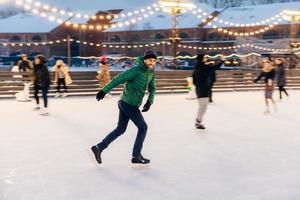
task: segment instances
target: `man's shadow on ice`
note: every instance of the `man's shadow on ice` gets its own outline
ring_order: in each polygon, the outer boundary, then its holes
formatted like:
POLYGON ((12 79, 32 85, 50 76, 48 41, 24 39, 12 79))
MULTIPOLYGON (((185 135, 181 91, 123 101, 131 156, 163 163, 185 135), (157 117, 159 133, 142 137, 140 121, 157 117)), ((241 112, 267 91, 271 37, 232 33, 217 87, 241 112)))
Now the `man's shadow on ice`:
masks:
MULTIPOLYGON (((146 187, 145 183, 153 182, 154 183, 161 182, 159 183, 163 182, 162 175, 161 177, 161 172, 157 169, 150 167, 136 168, 130 167, 123 170, 127 170, 124 173, 120 172, 120 168, 116 169, 110 169, 102 167, 101 166, 98 170, 97 168, 97 173, 101 178, 107 180, 105 181, 110 181, 120 185, 124 185, 134 188, 132 189, 137 189, 137 187, 140 187, 140 189, 144 189, 144 185, 146 187)), ((151 189, 147 187, 148 190, 151 189)))

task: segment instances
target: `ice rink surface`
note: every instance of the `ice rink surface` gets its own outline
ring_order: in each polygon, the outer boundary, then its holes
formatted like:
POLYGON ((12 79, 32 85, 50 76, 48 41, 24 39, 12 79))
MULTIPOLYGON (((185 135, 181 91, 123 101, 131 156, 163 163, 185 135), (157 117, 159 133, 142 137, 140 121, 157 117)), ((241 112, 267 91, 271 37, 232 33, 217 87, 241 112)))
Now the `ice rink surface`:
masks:
POLYGON ((143 150, 144 157, 151 159, 151 166, 147 168, 137 169, 131 167, 130 162, 132 147, 137 130, 131 122, 126 133, 110 146, 103 154, 103 165, 98 167, 92 163, 86 151, 92 145, 99 142, 105 135, 115 128, 118 115, 117 103, 118 96, 98 103, 94 98, 80 98, 50 99, 50 116, 42 117, 32 110, 34 103, 19 103, 12 100, 0 100, 0 107, 0 136, 0 200, 117 200, 121 199, 164 200, 300 200, 300 91, 291 91, 291 97, 278 103, 279 112, 268 116, 263 115, 264 105, 262 92, 215 93, 215 103, 209 106, 205 122, 208 130, 200 132, 193 129, 198 101, 186 100, 186 95, 158 95, 150 112, 144 115, 149 126, 149 130, 143 150))

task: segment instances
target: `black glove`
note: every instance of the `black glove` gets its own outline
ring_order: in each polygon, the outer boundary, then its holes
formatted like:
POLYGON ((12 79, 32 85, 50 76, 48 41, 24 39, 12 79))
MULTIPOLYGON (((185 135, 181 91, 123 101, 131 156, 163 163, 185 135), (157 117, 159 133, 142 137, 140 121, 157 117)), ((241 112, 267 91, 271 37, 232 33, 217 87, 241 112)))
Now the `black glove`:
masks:
POLYGON ((144 104, 142 112, 146 112, 149 111, 149 110, 151 106, 151 105, 150 101, 147 101, 145 105, 144 104))
POLYGON ((103 99, 105 97, 106 93, 101 90, 97 93, 96 97, 97 101, 99 101, 103 99))

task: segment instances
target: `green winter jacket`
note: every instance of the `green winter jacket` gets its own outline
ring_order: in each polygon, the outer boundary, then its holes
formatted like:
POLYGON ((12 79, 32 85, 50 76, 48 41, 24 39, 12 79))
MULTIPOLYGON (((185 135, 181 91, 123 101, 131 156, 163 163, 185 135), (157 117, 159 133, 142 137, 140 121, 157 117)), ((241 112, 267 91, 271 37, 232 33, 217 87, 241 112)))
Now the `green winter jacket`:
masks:
POLYGON ((130 69, 124 72, 113 78, 111 82, 106 85, 103 89, 103 92, 107 93, 111 91, 115 87, 120 84, 126 83, 122 93, 121 100, 131 105, 138 107, 142 104, 143 98, 148 87, 149 95, 148 100, 152 104, 154 100, 155 92, 156 89, 155 84, 155 77, 154 70, 151 70, 144 64, 143 57, 138 57, 138 58, 134 66, 130 69))

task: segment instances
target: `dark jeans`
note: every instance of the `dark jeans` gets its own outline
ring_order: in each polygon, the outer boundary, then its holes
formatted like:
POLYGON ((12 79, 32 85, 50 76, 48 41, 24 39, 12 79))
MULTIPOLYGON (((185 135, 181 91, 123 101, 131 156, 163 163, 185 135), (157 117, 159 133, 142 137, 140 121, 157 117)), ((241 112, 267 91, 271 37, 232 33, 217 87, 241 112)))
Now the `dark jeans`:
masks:
POLYGON ((210 82, 209 85, 209 101, 212 102, 213 101, 212 97, 213 93, 212 90, 215 82, 210 82))
POLYGON ((42 91, 42 95, 44 103, 44 107, 47 108, 48 106, 48 94, 49 86, 45 86, 45 87, 39 85, 35 85, 34 88, 34 96, 36 100, 36 103, 39 104, 39 98, 38 94, 40 89, 42 91))
POLYGON ((102 142, 97 145, 99 149, 103 150, 107 148, 111 142, 112 142, 125 132, 127 128, 129 120, 131 120, 135 125, 138 129, 138 131, 133 149, 132 157, 137 157, 141 155, 141 152, 143 145, 147 132, 148 127, 143 117, 141 112, 138 107, 133 106, 121 100, 118 102, 119 112, 119 119, 118 123, 117 128, 104 138, 102 142))
POLYGON ((60 78, 58 79, 57 88, 57 92, 60 92, 60 87, 62 84, 66 93, 67 91, 67 86, 66 88, 65 78, 60 78))
POLYGON ((287 97, 288 95, 288 94, 284 87, 285 86, 279 86, 279 89, 280 99, 282 99, 282 93, 283 91, 286 95, 287 97))

